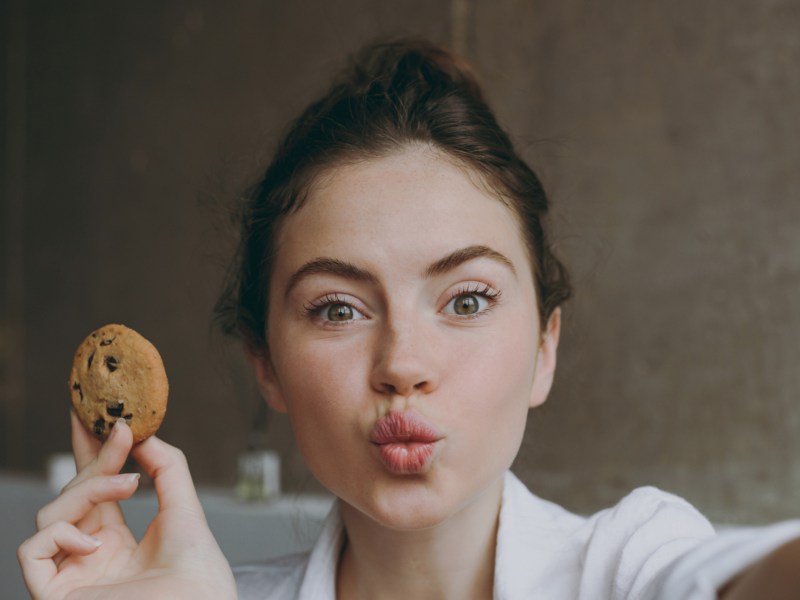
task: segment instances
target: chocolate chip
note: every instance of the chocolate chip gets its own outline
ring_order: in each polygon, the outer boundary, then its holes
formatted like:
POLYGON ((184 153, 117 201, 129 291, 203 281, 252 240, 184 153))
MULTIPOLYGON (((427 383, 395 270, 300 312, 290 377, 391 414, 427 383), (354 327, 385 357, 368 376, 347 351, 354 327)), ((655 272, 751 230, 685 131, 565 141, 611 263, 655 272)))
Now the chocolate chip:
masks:
POLYGON ((102 419, 97 419, 94 424, 94 433, 99 436, 103 434, 106 423, 104 419, 100 418, 102 419))
POLYGON ((79 382, 75 382, 72 387, 73 387, 73 389, 78 391, 80 396, 80 399, 83 400, 83 396, 81 387, 79 382))
POLYGON ((131 420, 133 416, 132 413, 127 414, 122 417, 127 421, 129 421, 131 420))
POLYGON ((124 403, 120 401, 121 402, 116 402, 108 405, 106 411, 108 415, 114 417, 118 417, 122 416, 122 412, 124 408, 124 403))
POLYGON ((108 369, 110 372, 114 372, 118 367, 118 362, 116 358, 112 356, 108 356, 105 360, 105 364, 108 369))
POLYGON ((89 356, 88 359, 87 364, 87 368, 91 368, 95 354, 93 351, 89 356))

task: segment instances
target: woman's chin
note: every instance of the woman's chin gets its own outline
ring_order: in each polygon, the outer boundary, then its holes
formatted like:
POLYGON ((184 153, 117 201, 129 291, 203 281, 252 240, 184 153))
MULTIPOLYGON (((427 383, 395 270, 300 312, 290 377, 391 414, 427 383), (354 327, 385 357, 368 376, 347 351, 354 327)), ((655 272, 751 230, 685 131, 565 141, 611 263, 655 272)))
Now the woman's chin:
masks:
POLYGON ((447 502, 432 490, 423 488, 410 489, 417 486, 401 486, 406 489, 372 489, 364 496, 345 494, 336 494, 340 498, 342 515, 346 522, 354 523, 360 521, 367 526, 371 523, 391 530, 406 531, 420 530, 435 526, 448 518, 447 502))
POLYGON ((408 480, 401 485, 380 486, 372 491, 368 498, 353 499, 353 502, 344 501, 355 511, 367 517, 372 521, 385 528, 398 531, 409 531, 422 530, 434 527, 445 521, 459 510, 458 494, 453 490, 438 489, 429 482, 415 481, 408 480))
POLYGON ((392 503, 392 507, 386 506, 365 507, 367 510, 360 511, 377 524, 387 529, 398 531, 417 531, 432 528, 444 522, 450 516, 441 505, 420 507, 415 505, 402 505, 402 503, 392 503))

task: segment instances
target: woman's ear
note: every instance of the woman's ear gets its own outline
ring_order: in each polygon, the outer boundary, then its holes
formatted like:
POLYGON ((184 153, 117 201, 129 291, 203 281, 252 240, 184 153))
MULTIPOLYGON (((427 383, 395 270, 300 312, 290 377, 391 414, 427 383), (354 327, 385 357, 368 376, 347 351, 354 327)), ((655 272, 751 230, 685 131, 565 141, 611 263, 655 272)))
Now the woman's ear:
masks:
POLYGON ((255 350, 247 345, 245 345, 245 356, 248 362, 253 369, 259 390, 262 396, 270 407, 278 412, 287 413, 286 405, 274 372, 268 349, 261 351, 255 350))
POLYGON ((552 386, 557 360, 557 351, 560 334, 561 322, 561 307, 556 307, 551 314, 541 335, 536 361, 533 386, 529 406, 533 408, 539 406, 545 402, 552 386))

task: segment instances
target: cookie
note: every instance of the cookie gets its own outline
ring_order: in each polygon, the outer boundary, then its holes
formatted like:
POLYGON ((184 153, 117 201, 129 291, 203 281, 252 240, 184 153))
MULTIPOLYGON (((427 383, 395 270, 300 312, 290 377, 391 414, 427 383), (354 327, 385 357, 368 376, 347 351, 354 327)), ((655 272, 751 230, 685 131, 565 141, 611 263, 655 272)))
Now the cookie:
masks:
POLYGON ((79 346, 74 356, 69 385, 74 410, 85 427, 101 440, 106 440, 117 419, 124 418, 132 431, 135 444, 154 434, 160 425, 166 412, 168 393, 168 381, 162 360, 155 346, 134 330, 118 324, 109 324, 91 333, 79 346))

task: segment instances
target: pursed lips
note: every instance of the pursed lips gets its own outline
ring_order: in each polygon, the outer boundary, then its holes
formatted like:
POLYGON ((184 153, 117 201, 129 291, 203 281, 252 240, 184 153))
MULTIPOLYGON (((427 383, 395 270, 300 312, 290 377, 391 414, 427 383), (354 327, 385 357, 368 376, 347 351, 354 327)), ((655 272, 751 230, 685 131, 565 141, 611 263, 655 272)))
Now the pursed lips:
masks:
POLYGON ((393 412, 378 420, 373 427, 369 439, 378 451, 378 456, 385 467, 392 473, 402 475, 418 474, 426 471, 430 468, 434 454, 435 445, 445 437, 432 425, 414 412, 393 412))

